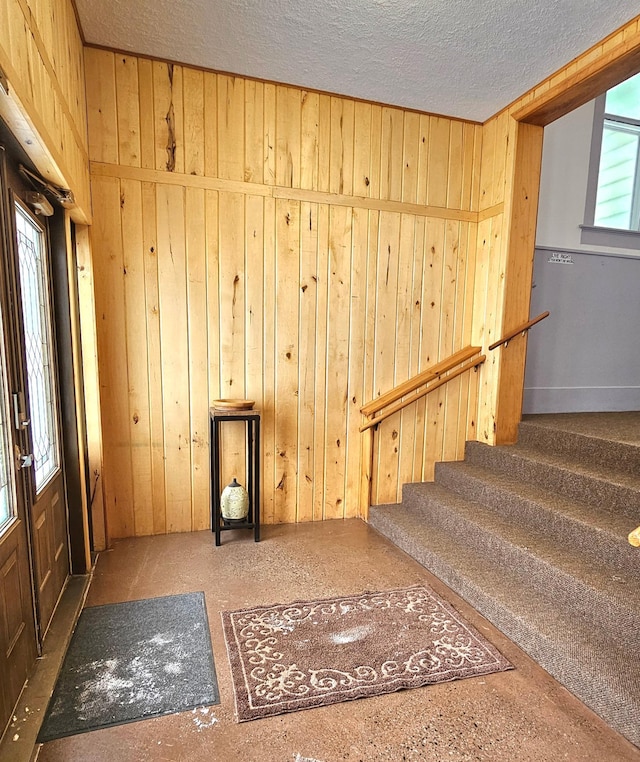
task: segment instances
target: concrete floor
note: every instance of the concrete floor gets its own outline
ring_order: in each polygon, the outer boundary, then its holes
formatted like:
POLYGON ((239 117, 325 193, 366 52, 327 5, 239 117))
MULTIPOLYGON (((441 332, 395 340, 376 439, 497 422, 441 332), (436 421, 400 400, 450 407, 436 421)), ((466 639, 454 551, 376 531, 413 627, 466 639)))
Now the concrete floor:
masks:
POLYGON ((221 700, 220 705, 97 731, 48 743, 40 748, 37 762, 134 762, 147 761, 338 762, 425 760, 513 762, 640 760, 640 750, 613 731, 492 626, 417 563, 359 520, 264 528, 263 541, 255 544, 249 532, 225 533, 222 546, 216 549, 210 532, 124 540, 100 556, 86 603, 93 605, 200 590, 205 592, 221 700), (425 581, 450 602, 514 664, 515 670, 238 724, 234 719, 234 699, 219 611, 253 605, 349 594, 415 584, 425 581))

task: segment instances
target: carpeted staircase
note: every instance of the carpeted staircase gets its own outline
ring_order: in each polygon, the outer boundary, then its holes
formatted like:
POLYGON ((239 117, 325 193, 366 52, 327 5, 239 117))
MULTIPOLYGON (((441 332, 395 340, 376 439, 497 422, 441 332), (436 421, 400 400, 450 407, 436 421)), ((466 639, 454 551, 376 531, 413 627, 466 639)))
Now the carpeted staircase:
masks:
POLYGON ((437 464, 435 483, 404 485, 402 504, 370 507, 369 523, 431 571, 477 609, 616 730, 640 747, 640 549, 629 546, 626 535, 640 523, 640 413, 530 416, 521 422, 518 445, 495 447, 467 442, 465 462, 437 464))

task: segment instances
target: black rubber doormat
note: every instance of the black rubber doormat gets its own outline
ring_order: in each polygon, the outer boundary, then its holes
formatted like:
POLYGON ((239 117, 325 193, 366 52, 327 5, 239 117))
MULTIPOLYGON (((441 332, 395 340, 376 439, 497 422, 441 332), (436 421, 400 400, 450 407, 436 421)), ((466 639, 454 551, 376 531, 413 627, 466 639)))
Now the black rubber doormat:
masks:
POLYGON ((37 742, 44 742, 84 732, 219 703, 219 695, 203 592, 197 592, 86 608, 81 613, 61 670, 37 742))

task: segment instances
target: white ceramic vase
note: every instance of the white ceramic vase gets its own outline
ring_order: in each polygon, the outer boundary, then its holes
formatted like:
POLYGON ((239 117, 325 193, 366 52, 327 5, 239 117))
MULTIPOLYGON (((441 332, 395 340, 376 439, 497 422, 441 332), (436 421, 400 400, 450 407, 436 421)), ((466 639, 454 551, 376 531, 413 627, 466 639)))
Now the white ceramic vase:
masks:
POLYGON ((246 521, 249 507, 249 496, 245 488, 240 485, 234 477, 232 482, 225 487, 221 495, 220 503, 222 519, 227 523, 234 523, 246 521))

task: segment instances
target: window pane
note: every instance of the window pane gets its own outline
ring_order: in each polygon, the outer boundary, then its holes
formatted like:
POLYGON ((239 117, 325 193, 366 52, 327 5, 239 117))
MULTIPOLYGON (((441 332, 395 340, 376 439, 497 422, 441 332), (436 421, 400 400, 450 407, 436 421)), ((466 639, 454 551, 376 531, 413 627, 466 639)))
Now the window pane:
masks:
POLYGON ((12 448, 9 427, 10 419, 8 409, 7 386, 5 368, 5 359, 3 354, 0 350, 0 535, 3 528, 7 526, 8 521, 15 516, 15 508, 16 504, 11 476, 11 458, 12 448))
POLYGON ((16 209, 21 297, 25 337, 31 428, 34 449, 36 489, 40 489, 58 468, 59 461, 55 407, 55 393, 52 338, 44 235, 40 229, 22 209, 18 204, 16 209))
POLYGON ((600 226, 625 229, 636 229, 637 223, 632 224, 632 215, 638 148, 638 134, 633 131, 618 127, 613 124, 605 122, 603 135, 594 224, 600 226))
POLYGON ((608 114, 617 115, 633 119, 640 120, 640 74, 634 76, 611 89, 607 92, 605 106, 605 112, 608 114))

